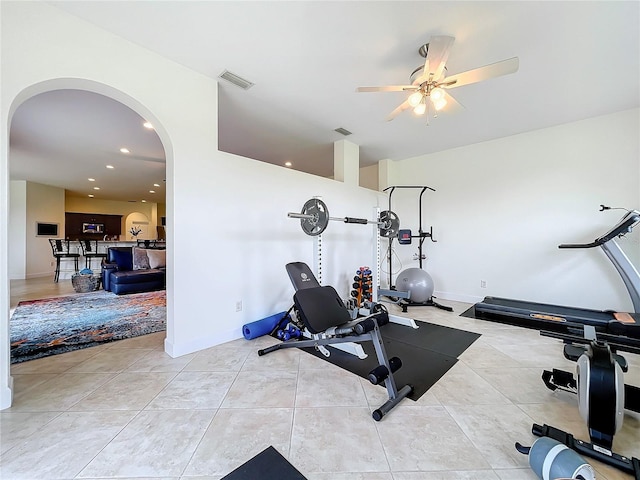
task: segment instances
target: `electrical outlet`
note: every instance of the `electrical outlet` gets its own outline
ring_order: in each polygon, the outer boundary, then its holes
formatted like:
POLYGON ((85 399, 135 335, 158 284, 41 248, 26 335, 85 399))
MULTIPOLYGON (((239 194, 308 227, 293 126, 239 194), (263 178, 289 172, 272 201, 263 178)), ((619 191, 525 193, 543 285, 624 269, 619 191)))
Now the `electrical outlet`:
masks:
POLYGON ((238 300, 236 303, 236 312, 238 312, 242 311, 242 300, 238 300))
POLYGON ((486 280, 481 280, 480 282, 480 286, 481 288, 485 288, 487 287, 487 283, 486 280))
POLYGON ((50 263, 51 268, 52 267, 54 266, 54 262, 52 260, 50 263))

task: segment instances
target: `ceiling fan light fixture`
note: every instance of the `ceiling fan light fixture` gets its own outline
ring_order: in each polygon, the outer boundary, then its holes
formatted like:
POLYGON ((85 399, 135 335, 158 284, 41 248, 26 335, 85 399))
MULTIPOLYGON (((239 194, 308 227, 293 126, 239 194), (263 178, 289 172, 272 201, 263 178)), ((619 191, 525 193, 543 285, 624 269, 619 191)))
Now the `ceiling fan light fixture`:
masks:
POLYGON ((436 100, 432 98, 432 102, 436 111, 439 111, 446 106, 447 102, 447 100, 443 97, 436 100))
POLYGON ((519 58, 515 57, 449 76, 446 65, 451 47, 456 39, 449 35, 432 35, 428 43, 422 45, 419 49, 420 56, 424 58, 424 62, 409 75, 409 85, 391 85, 376 87, 357 87, 356 92, 395 92, 399 91, 410 92, 407 98, 387 116, 387 121, 391 121, 404 111, 411 107, 416 115, 422 115, 427 114, 427 125, 429 116, 435 117, 450 101, 449 111, 458 104, 455 99, 444 90, 463 86, 518 72, 519 64, 519 58))
POLYGON ((423 95, 421 91, 416 91, 408 97, 408 102, 410 106, 414 108, 418 106, 421 102, 423 97, 423 95))
POLYGON ((436 87, 431 90, 430 95, 431 99, 434 103, 441 99, 444 99, 445 93, 443 89, 438 87, 436 87))

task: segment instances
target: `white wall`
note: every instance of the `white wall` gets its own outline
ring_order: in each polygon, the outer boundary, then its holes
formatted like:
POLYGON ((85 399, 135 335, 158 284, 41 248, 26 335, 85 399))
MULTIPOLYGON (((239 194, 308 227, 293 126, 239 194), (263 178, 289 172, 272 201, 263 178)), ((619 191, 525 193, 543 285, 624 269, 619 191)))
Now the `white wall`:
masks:
MULTIPOLYGON (((52 264, 53 256, 49 240, 50 237, 36 237, 36 222, 55 223, 59 225, 58 238, 63 238, 65 229, 65 193, 64 189, 27 181, 26 214, 26 278, 45 276, 50 275, 52 279, 55 268, 52 264)), ((61 270, 65 268, 69 270, 68 261, 64 261, 61 270)), ((10 253, 13 257, 13 249, 10 253)))
MULTIPOLYGON (((8 321, 9 301, 7 232, 8 192, 8 134, 11 116, 19 104, 31 96, 54 88, 84 88, 121 101, 154 124, 167 154, 167 331, 166 350, 173 355, 180 355, 240 336, 243 324, 288 308, 293 292, 284 269, 285 262, 300 260, 312 262, 313 240, 302 233, 297 221, 286 218, 287 211, 296 211, 313 195, 322 195, 332 211, 345 215, 370 217, 373 207, 383 199, 378 193, 217 151, 217 86, 215 81, 180 66, 43 3, 27 2, 2 2, 0 6, 2 14, 0 164, 0 332, 0 409, 10 405, 11 379, 9 372, 8 321), (243 311, 235 313, 236 300, 243 300, 243 311)), ((325 283, 333 284, 346 293, 351 270, 369 261, 372 237, 369 226, 338 224, 332 225, 325 236, 325 283)))
POLYGON ((10 207, 8 229, 8 240, 12 253, 8 260, 9 266, 9 279, 22 279, 26 278, 26 251, 27 195, 27 181, 10 181, 10 207))
MULTIPOLYGON (((631 303, 622 282, 601 249, 561 250, 556 247, 562 243, 581 243, 593 241, 622 217, 622 211, 599 212, 599 204, 640 209, 640 139, 639 110, 635 109, 398 162, 399 184, 422 184, 431 186, 438 191, 425 193, 423 220, 425 229, 432 225, 438 243, 424 242, 428 258, 425 267, 435 279, 437 293, 443 298, 475 301, 486 295, 500 296, 591 308, 630 311, 631 303), (480 280, 487 281, 487 288, 480 288, 480 280)), ((418 230, 418 195, 396 191, 393 208, 400 216, 402 226, 418 230)), ((640 232, 636 231, 618 241, 636 265, 640 269, 640 232)), ((405 266, 418 266, 410 257, 418 248, 415 243, 411 246, 396 246, 405 266)))
POLYGON ((359 182, 360 186, 374 190, 378 190, 378 179, 379 174, 378 165, 370 165, 372 166, 363 167, 359 169, 359 182))
MULTIPOLYGON (((181 331, 179 341, 189 350, 200 347, 204 339, 201 322, 214 324, 220 339, 238 338, 242 324, 289 308, 293 291, 284 269, 285 264, 292 261, 304 261, 313 266, 314 240, 301 232, 299 220, 287 218, 287 212, 299 212, 306 200, 314 196, 322 196, 332 216, 353 216, 372 218, 372 208, 384 202, 384 196, 371 190, 347 186, 339 182, 220 152, 214 162, 203 161, 199 166, 198 182, 194 179, 189 190, 185 189, 180 198, 189 202, 194 209, 179 251, 176 241, 176 303, 190 304, 196 298, 198 287, 206 298, 202 301, 207 307, 199 312, 200 322, 192 322, 181 331), (243 304, 243 313, 235 313, 235 303, 241 299, 243 304)), ((325 284, 333 284, 344 297, 349 293, 348 280, 359 266, 371 261, 373 226, 347 225, 332 221, 323 236, 324 256, 323 280, 325 284)))
POLYGON ((65 212, 89 213, 118 215, 122 215, 124 219, 129 213, 140 212, 150 218, 156 216, 154 212, 157 210, 157 204, 152 202, 140 203, 135 203, 124 201, 119 201, 85 198, 65 195, 65 212))

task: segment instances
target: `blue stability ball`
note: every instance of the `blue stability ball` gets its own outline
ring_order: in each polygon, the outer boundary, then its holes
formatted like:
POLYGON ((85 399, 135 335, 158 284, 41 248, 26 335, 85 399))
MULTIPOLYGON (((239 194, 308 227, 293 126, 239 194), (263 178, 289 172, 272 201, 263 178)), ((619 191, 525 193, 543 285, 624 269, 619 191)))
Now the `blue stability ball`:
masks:
POLYGON ((409 268, 402 271, 398 276, 396 280, 396 290, 410 293, 409 301, 417 303, 424 303, 432 298, 434 290, 434 284, 430 275, 425 271, 419 268, 409 268))

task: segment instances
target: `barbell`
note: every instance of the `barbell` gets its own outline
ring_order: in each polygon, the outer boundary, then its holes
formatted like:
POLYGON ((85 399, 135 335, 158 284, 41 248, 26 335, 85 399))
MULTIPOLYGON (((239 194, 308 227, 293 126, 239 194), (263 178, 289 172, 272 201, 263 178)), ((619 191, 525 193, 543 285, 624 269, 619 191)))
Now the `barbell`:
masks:
POLYGON ((324 202, 319 199, 313 198, 304 203, 301 213, 288 212, 288 217, 300 219, 301 228, 305 234, 312 236, 320 235, 327 227, 329 221, 340 221, 345 223, 366 224, 377 224, 381 236, 386 237, 394 237, 398 235, 399 225, 399 218, 394 212, 387 210, 381 212, 378 220, 369 220, 360 218, 348 217, 330 217, 328 208, 324 202))

